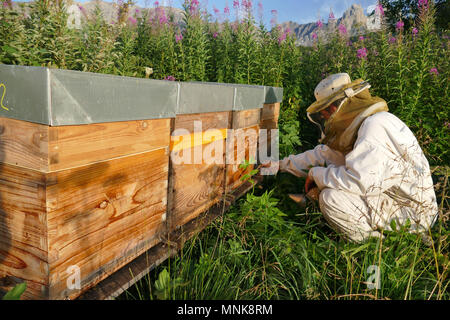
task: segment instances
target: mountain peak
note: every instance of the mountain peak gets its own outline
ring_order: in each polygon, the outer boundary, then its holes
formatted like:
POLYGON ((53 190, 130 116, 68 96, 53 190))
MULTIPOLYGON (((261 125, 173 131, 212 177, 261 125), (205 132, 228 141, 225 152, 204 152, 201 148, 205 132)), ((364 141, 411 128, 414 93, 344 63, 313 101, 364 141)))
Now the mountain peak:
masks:
POLYGON ((327 23, 323 24, 322 28, 319 29, 316 22, 313 22, 304 24, 300 24, 290 21, 281 24, 283 28, 291 28, 297 39, 296 43, 302 45, 311 46, 314 40, 312 35, 316 34, 326 40, 330 34, 334 33, 336 26, 341 24, 346 27, 348 34, 352 36, 365 33, 368 31, 373 31, 380 28, 381 20, 377 15, 369 18, 364 14, 364 9, 358 4, 352 4, 343 14, 340 18, 331 20, 327 23))

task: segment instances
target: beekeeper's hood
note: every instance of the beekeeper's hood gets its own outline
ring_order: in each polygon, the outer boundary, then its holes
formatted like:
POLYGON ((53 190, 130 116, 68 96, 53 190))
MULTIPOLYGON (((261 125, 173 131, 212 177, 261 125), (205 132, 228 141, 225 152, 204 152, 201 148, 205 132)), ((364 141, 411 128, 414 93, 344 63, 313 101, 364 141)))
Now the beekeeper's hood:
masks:
POLYGON ((340 73, 331 75, 320 82, 317 86, 314 93, 316 100, 307 110, 307 117, 314 123, 319 126, 322 135, 319 142, 327 145, 331 148, 342 152, 345 154, 351 151, 356 140, 358 130, 362 122, 369 116, 382 111, 388 111, 387 103, 382 99, 378 97, 372 97, 369 91, 370 85, 368 82, 359 79, 352 82, 348 73, 340 73), (337 108, 328 119, 323 118, 321 111, 330 110, 330 106, 334 106, 337 108))

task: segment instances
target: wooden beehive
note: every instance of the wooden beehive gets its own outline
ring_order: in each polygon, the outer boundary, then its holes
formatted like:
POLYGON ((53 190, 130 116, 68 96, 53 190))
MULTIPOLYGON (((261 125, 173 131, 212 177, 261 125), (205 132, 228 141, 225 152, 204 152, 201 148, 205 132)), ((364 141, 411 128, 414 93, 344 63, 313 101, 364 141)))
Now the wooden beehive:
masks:
POLYGON ((273 88, 201 83, 181 83, 111 76, 43 68, 0 65, 1 98, 0 141, 0 289, 7 290, 19 282, 27 281, 26 299, 56 299, 75 298, 156 246, 171 233, 193 221, 213 206, 221 203, 225 194, 237 188, 243 183, 240 178, 245 172, 226 160, 227 152, 232 152, 240 159, 256 158, 258 129, 277 119, 269 110, 275 110, 281 99, 280 89, 273 98, 273 88), (224 160, 220 163, 206 163, 203 158, 195 163, 176 164, 172 161, 171 152, 195 154, 198 149, 204 150, 213 144, 222 144, 222 153, 214 155, 224 160), (239 135, 251 130, 255 132, 238 155, 236 145, 227 144, 227 136, 231 129, 239 129, 239 135), (175 145, 177 129, 186 129, 185 143, 175 145), (74 287, 72 281, 74 269, 79 271, 80 287, 74 287), (209 129, 214 129, 224 135, 207 137, 209 129), (196 120, 202 124, 201 132, 194 133, 196 120))

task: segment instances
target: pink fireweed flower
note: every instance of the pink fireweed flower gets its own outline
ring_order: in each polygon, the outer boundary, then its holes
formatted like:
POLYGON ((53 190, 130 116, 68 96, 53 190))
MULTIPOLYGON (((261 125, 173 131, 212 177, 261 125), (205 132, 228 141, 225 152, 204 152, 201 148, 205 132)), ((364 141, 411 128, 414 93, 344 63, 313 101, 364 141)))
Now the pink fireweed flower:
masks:
POLYGON ((284 32, 279 36, 278 41, 279 44, 283 43, 286 39, 287 38, 287 34, 288 33, 284 32))
POLYGON ((381 17, 383 17, 385 13, 384 12, 383 6, 379 3, 378 3, 375 8, 375 12, 379 14, 380 14, 381 17))
POLYGON ((318 38, 317 34, 314 32, 312 35, 312 39, 315 40, 318 38))
POLYGON ((354 44, 353 43, 350 39, 347 43, 347 46, 350 47, 354 44))
POLYGON ((215 6, 213 6, 213 10, 215 15, 218 15, 220 12, 219 8, 218 10, 215 6))
POLYGON ((392 44, 396 42, 396 38, 394 37, 390 37, 388 41, 391 45, 392 44))
POLYGON ((399 20, 396 24, 396 30, 399 31, 403 30, 404 24, 405 23, 401 20, 399 20))
POLYGON ((129 17, 128 20, 129 23, 133 25, 136 25, 137 21, 135 18, 131 17, 129 17))
POLYGON ((159 5, 159 1, 155 1, 154 4, 155 7, 158 7, 159 5))
POLYGON ((322 28, 323 24, 321 20, 318 20, 316 24, 319 29, 322 28))
POLYGON ((275 27, 276 24, 277 26, 277 17, 278 13, 277 10, 271 10, 272 18, 270 21, 271 26, 274 27, 275 27))
POLYGON ((169 81, 175 81, 176 80, 174 76, 170 75, 168 77, 167 75, 164 79, 164 80, 169 81))
POLYGON ((79 5, 78 6, 79 10, 83 13, 82 14, 86 16, 87 14, 86 10, 83 6, 79 5))
POLYGON ((418 30, 415 26, 412 30, 412 34, 415 35, 417 35, 418 31, 418 30))
POLYGON ((240 5, 238 0, 234 0, 233 3, 233 7, 234 9, 238 9, 240 5))
POLYGON ((450 129, 450 122, 445 122, 444 124, 444 128, 445 127, 448 129, 450 129))
POLYGON ((252 8, 252 0, 242 0, 242 6, 247 12, 251 10, 252 8))
POLYGON ((334 13, 332 12, 330 12, 329 17, 329 19, 335 19, 334 13))
POLYGON ((430 74, 439 75, 439 73, 437 69, 438 68, 431 68, 429 71, 430 74))
POLYGON ((228 5, 224 8, 224 14, 229 15, 230 13, 230 9, 228 5))
POLYGON ((264 16, 263 11, 264 13, 263 5, 261 1, 261 0, 258 3, 258 16, 261 21, 263 20, 263 14, 264 16))
POLYGON ((347 27, 346 29, 345 25, 341 24, 338 27, 339 33, 342 35, 346 35, 347 33, 347 27))
POLYGON ((136 9, 135 12, 136 15, 140 13, 140 10, 138 9, 136 9))
POLYGON ((357 58, 360 59, 365 59, 367 58, 368 50, 364 47, 362 48, 357 50, 357 58))
POLYGON ((418 3, 418 7, 422 9, 427 9, 428 7, 428 0, 419 0, 418 3))
POLYGON ((261 0, 257 2, 259 3, 257 5, 259 10, 263 10, 263 5, 261 0))
POLYGON ((183 36, 182 34, 177 34, 176 36, 175 34, 175 39, 176 43, 179 43, 181 40, 182 42, 183 36))
POLYGON ((359 41, 364 41, 365 37, 364 39, 364 36, 359 36, 359 41))
POLYGON ((218 36, 218 32, 214 32, 213 34, 213 38, 216 39, 218 36))
POLYGON ((162 26, 163 25, 168 23, 168 18, 164 15, 159 18, 159 22, 162 26))
POLYGON ((196 15, 197 14, 199 10, 199 6, 200 4, 198 0, 186 0, 186 1, 188 4, 189 9, 189 13, 192 15, 196 15))

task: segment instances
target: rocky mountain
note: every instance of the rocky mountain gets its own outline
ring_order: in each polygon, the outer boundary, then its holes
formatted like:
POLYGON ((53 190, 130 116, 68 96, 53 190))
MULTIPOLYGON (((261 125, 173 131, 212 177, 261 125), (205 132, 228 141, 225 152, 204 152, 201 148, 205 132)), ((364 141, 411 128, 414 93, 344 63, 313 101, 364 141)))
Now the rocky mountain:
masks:
POLYGON ((367 31, 371 31, 379 29, 381 25, 381 19, 378 13, 375 12, 369 16, 364 15, 364 10, 359 4, 353 4, 350 8, 346 10, 341 18, 330 19, 320 27, 317 22, 315 22, 304 24, 300 24, 291 21, 282 23, 282 27, 286 30, 288 28, 294 33, 297 39, 296 44, 308 46, 312 45, 315 35, 326 41, 330 35, 334 33, 341 23, 345 28, 349 36, 353 36, 366 33, 367 31))
MULTIPOLYGON (((364 15, 364 10, 359 4, 352 4, 339 19, 330 19, 320 27, 316 22, 301 24, 291 21, 280 23, 284 30, 288 28, 294 33, 297 39, 297 44, 308 46, 312 45, 314 40, 313 37, 316 35, 325 41, 335 32, 339 25, 344 25, 349 35, 352 36, 367 33, 365 32, 379 29, 381 24, 381 18, 376 12, 369 16, 364 15)), ((94 0, 82 3, 77 1, 69 0, 67 4, 67 11, 69 15, 69 25, 74 28, 80 28, 85 16, 91 15, 97 5, 101 9, 103 16, 107 22, 112 23, 117 22, 118 12, 118 7, 116 3, 99 0, 94 0)), ((182 10, 177 8, 161 6, 164 8, 165 15, 173 17, 175 23, 182 26, 183 14, 182 10)), ((151 16, 156 16, 155 12, 156 8, 143 8, 134 5, 129 7, 129 15, 132 17, 141 17, 146 11, 151 16)), ((13 5, 17 6, 16 1, 13 5)))

